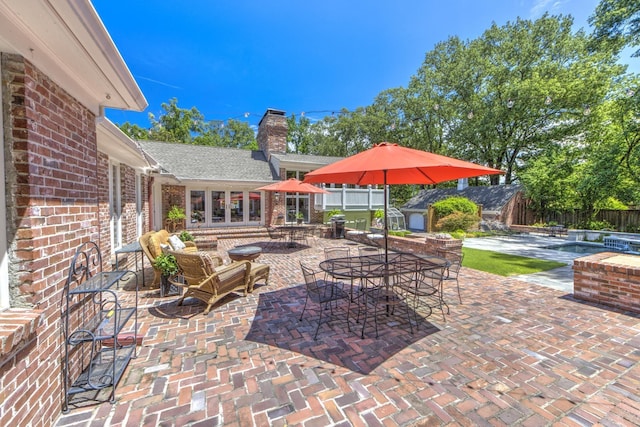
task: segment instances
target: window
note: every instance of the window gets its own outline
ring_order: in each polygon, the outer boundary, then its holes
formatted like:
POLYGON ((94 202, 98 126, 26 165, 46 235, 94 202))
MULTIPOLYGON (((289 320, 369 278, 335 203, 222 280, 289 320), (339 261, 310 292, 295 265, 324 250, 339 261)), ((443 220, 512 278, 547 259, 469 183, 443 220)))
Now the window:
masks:
POLYGON ((144 217, 142 197, 143 192, 142 189, 142 178, 140 174, 135 174, 135 188, 136 210, 136 228, 137 236, 141 236, 143 233, 144 221, 144 217))
POLYGON ((121 198, 120 169, 118 164, 112 164, 110 171, 110 184, 109 188, 110 196, 110 220, 111 242, 112 251, 118 249, 122 246, 122 230, 121 217, 122 213, 121 198))
POLYGON ((192 225, 197 226, 206 222, 205 199, 205 192, 200 190, 190 190, 190 220, 192 225))
POLYGON ((260 192, 249 192, 249 222, 259 222, 261 219, 261 196, 260 192))
MULTIPOLYGON (((286 193, 286 206, 287 216, 286 221, 291 222, 295 222, 301 213, 304 221, 309 222, 309 214, 310 198, 309 194, 293 193, 286 193)), ((293 178, 303 180, 307 172, 291 170, 286 170, 286 179, 293 178)))

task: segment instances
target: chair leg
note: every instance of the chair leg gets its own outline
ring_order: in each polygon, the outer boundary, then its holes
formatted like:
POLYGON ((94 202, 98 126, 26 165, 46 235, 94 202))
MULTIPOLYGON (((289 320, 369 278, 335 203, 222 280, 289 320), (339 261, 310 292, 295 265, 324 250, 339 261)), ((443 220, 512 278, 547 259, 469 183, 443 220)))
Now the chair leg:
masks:
MULTIPOLYGON (((317 340, 317 337, 320 326, 322 322, 322 314, 323 310, 322 303, 320 303, 319 305, 320 307, 319 313, 320 311, 320 313, 316 330, 314 336, 314 340, 317 340)), ((326 307, 325 308, 326 310, 326 307)))
POLYGON ((304 311, 305 311, 308 300, 308 294, 307 297, 305 299, 305 303, 299 320, 302 321, 303 315, 304 315, 304 311))

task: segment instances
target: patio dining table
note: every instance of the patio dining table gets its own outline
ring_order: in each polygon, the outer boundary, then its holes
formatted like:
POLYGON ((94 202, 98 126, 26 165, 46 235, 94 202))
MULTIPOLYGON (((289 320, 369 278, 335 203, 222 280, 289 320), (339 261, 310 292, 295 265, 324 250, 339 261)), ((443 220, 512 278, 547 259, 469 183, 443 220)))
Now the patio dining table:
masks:
MULTIPOLYGON (((392 306, 399 303, 401 299, 394 289, 394 284, 401 280, 408 280, 416 273, 422 271, 444 269, 449 265, 449 261, 441 257, 430 255, 421 255, 409 253, 396 252, 388 253, 386 262, 384 254, 368 255, 344 258, 328 259, 320 262, 319 267, 326 273, 337 279, 360 280, 360 289, 352 300, 364 307, 364 317, 361 335, 363 339, 367 320, 367 307, 373 301, 383 298, 386 305, 386 313, 389 314, 392 306)), ((377 321, 377 304, 374 304, 374 323, 377 321)), ((376 324, 376 337, 377 335, 377 323, 376 324)))

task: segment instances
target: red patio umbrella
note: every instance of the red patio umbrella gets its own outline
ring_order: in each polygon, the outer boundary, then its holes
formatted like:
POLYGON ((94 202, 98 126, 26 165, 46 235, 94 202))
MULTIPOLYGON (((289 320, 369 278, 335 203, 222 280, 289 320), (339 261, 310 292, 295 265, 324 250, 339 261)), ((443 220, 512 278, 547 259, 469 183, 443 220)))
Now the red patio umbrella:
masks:
POLYGON ((270 191, 275 192, 291 192, 321 194, 328 194, 329 192, 323 189, 307 183, 301 181, 295 178, 291 178, 286 180, 277 182, 264 186, 257 188, 256 190, 270 191))
POLYGON ((382 142, 367 150, 328 165, 306 174, 303 183, 338 183, 363 185, 372 184, 381 184, 385 186, 384 197, 384 232, 385 256, 387 253, 388 222, 387 217, 387 196, 386 185, 393 184, 435 184, 461 178, 503 173, 502 171, 468 162, 428 152, 400 146, 394 143, 382 142))

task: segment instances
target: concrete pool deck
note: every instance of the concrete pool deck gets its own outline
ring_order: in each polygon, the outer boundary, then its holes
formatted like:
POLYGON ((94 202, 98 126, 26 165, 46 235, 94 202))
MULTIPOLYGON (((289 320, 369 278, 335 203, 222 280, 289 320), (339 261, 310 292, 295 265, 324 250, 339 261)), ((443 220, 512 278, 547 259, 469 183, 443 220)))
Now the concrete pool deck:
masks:
POLYGON ((571 243, 566 238, 529 235, 516 236, 518 237, 508 236, 473 238, 464 239, 463 247, 488 250, 509 254, 555 261, 566 263, 566 266, 543 272, 531 274, 513 276, 513 278, 526 282, 544 286, 569 293, 573 293, 573 260, 590 254, 581 254, 550 249, 546 249, 547 246, 571 243))

